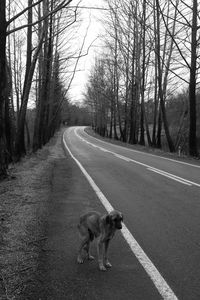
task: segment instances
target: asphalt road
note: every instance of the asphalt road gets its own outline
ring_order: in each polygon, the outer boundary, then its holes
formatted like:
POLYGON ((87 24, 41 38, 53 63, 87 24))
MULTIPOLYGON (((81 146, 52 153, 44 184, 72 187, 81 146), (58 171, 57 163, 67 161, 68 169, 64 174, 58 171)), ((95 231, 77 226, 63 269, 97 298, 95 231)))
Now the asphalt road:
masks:
MULTIPOLYGON (((142 299, 147 300, 151 299, 174 298, 191 300, 200 298, 200 286, 199 282, 200 274, 200 165, 196 163, 187 163, 145 153, 107 143, 90 136, 85 132, 83 127, 73 127, 65 130, 64 139, 72 154, 80 163, 90 176, 111 205, 123 213, 125 224, 137 242, 148 258, 153 266, 157 269, 159 273, 172 292, 172 296, 161 296, 162 287, 156 287, 156 279, 150 277, 142 266, 137 275, 137 280, 141 280, 144 294, 140 297, 136 295, 133 299, 142 299)), ((134 271, 131 267, 131 260, 129 265, 121 269, 125 276, 133 276, 131 280, 133 286, 134 271)), ((123 265, 123 257, 121 255, 118 268, 123 265)), ((123 251, 115 244, 113 251, 123 251)), ((135 259, 135 254, 129 250, 128 255, 135 259)), ((126 241, 121 245, 130 250, 126 241)), ((132 288, 130 283, 126 289, 132 288)))

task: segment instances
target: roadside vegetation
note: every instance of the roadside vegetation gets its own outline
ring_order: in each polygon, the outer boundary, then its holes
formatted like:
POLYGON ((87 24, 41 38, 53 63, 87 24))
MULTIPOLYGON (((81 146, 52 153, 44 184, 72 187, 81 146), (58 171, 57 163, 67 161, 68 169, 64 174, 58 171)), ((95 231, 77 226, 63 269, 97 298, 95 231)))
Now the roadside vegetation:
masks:
POLYGON ((1 265, 0 278, 0 299, 4 300, 11 299, 36 299, 38 298, 30 293, 34 290, 38 291, 42 283, 38 279, 41 270, 38 270, 39 259, 41 251, 46 251, 43 247, 47 238, 45 230, 48 216, 51 206, 50 196, 52 192, 52 184, 54 173, 55 165, 58 160, 65 158, 61 143, 61 139, 63 130, 59 130, 44 147, 36 152, 26 156, 19 162, 9 166, 9 171, 11 176, 1 182, 0 189, 0 209, 1 215, 0 219, 1 225, 0 234, 1 242, 0 261, 1 265))
POLYGON ((72 0, 30 0, 24 1, 2 0, 0 3, 0 178, 6 178, 8 174, 8 169, 9 163, 19 161, 23 156, 29 152, 35 152, 48 142, 66 118, 63 113, 68 107, 68 111, 73 110, 73 105, 70 104, 69 97, 69 92, 76 70, 80 57, 85 54, 83 50, 84 47, 87 30, 85 36, 79 36, 79 44, 72 43, 77 39, 78 30, 81 23, 80 12, 78 5, 71 6, 72 0))
POLYGON ((102 52, 96 58, 87 86, 87 90, 85 94, 85 102, 92 114, 92 122, 94 130, 101 135, 132 144, 146 145, 150 147, 162 149, 172 152, 179 151, 198 158, 200 146, 200 101, 199 78, 199 13, 200 7, 197 0, 187 2, 182 0, 172 1, 149 1, 145 0, 137 1, 126 1, 107 0, 109 9, 106 15, 102 16, 105 32, 102 36, 102 52))

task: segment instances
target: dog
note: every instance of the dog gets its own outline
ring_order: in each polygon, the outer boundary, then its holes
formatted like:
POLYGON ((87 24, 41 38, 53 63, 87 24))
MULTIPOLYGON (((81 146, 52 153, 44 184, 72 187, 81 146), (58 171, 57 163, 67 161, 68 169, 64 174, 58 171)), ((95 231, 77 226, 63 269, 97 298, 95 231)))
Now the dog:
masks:
POLYGON ((108 255, 107 254, 110 241, 113 238, 116 231, 122 229, 123 216, 121 212, 114 210, 109 213, 102 215, 96 211, 91 211, 81 215, 79 224, 78 225, 78 229, 80 234, 81 240, 80 246, 78 252, 77 262, 81 265, 84 261, 82 254, 82 250, 86 250, 86 258, 89 260, 93 260, 94 258, 90 253, 90 244, 96 237, 97 241, 97 252, 99 268, 101 271, 105 271, 112 266, 108 259, 108 255))

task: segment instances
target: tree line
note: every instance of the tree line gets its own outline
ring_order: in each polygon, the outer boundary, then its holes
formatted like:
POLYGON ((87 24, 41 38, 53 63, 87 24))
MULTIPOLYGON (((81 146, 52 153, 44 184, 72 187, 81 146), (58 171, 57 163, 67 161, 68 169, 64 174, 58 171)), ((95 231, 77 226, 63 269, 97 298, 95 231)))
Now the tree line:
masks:
POLYGON ((78 6, 73 7, 69 5, 73 0, 29 0, 25 1, 1 0, 0 3, 0 178, 7 176, 8 166, 10 162, 19 160, 26 153, 28 149, 35 151, 47 142, 53 135, 56 129, 60 126, 62 111, 62 106, 68 99, 68 93, 83 46, 82 41, 77 49, 70 49, 70 43, 75 33, 78 13, 78 6), (33 129, 31 134, 27 118, 30 114, 30 109, 34 107, 33 129), (63 81, 62 75, 66 68, 71 71, 65 83, 63 81), (72 67, 70 57, 76 57, 75 67, 72 67), (63 54, 63 43, 69 44, 63 54))
POLYGON ((89 79, 85 96, 85 103, 89 106, 93 116, 93 126, 97 132, 104 136, 113 137, 132 144, 148 145, 152 147, 161 148, 166 140, 169 151, 174 152, 181 147, 187 149, 190 156, 198 156, 198 139, 200 139, 199 84, 199 31, 200 27, 199 16, 200 7, 197 0, 187 2, 183 0, 155 0, 151 1, 145 0, 126 0, 122 1, 112 0, 107 0, 108 12, 103 21, 106 33, 102 35, 103 52, 97 55, 89 79), (179 114, 174 116, 175 122, 171 119, 173 112, 172 107, 178 107, 179 114))

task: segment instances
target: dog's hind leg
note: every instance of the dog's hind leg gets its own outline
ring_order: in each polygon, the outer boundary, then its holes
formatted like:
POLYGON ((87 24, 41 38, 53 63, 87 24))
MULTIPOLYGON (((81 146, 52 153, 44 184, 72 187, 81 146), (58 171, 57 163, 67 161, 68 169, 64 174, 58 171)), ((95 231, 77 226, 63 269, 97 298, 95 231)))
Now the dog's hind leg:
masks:
POLYGON ((86 251, 87 255, 87 259, 90 260, 94 260, 94 258, 90 253, 90 241, 89 241, 85 244, 84 249, 86 251))
POLYGON ((82 250, 86 248, 84 247, 87 247, 88 241, 88 237, 84 237, 84 238, 81 242, 80 246, 79 247, 77 261, 80 265, 81 264, 85 261, 84 260, 82 256, 82 250))
POLYGON ((112 266, 108 259, 108 252, 109 240, 106 240, 105 243, 105 254, 104 258, 105 262, 105 266, 108 268, 111 268, 112 266))
POLYGON ((81 241, 78 252, 77 261, 80 265, 81 264, 85 261, 84 260, 82 256, 82 251, 84 248, 87 252, 89 250, 88 245, 88 244, 90 241, 90 236, 88 230, 84 226, 78 225, 78 227, 80 235, 81 241))

